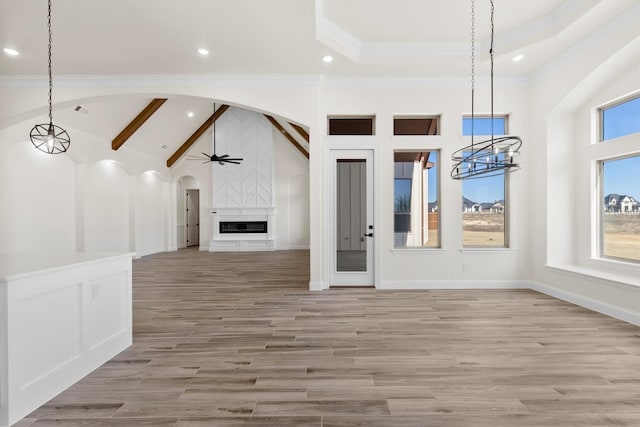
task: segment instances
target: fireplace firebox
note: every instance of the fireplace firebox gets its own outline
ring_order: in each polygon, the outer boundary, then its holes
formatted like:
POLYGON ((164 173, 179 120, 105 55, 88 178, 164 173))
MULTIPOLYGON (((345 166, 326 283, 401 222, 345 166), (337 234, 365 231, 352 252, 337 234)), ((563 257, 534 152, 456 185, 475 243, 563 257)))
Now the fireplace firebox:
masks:
POLYGON ((263 234, 267 234, 267 221, 219 221, 219 230, 220 234, 236 234, 240 233, 263 234))

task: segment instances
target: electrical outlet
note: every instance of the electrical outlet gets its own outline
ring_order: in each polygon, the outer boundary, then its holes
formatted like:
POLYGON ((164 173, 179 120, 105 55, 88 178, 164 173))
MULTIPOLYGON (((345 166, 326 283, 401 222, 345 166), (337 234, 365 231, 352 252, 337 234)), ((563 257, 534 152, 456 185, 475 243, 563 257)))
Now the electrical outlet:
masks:
POLYGON ((468 265, 465 263, 463 263, 462 266, 462 270, 463 272, 467 272, 468 270, 468 265))

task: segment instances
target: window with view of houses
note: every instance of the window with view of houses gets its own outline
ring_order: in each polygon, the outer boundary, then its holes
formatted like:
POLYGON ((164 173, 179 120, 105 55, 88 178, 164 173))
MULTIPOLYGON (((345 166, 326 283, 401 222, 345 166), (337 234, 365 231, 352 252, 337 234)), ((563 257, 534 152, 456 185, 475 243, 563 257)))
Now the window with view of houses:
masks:
POLYGON ((640 95, 636 95, 605 106, 599 109, 599 142, 605 142, 619 152, 619 157, 598 160, 598 182, 600 190, 599 241, 600 257, 617 259, 625 261, 640 262, 640 195, 640 152, 629 153, 625 143, 628 137, 640 139, 640 95))
POLYGON ((610 257, 636 261, 640 261, 640 203, 634 195, 640 193, 640 156, 629 157, 601 162, 601 177, 604 196, 603 200, 601 222, 601 256, 610 257))
MULTIPOLYGON (((477 178, 462 180, 463 247, 504 247, 508 246, 506 221, 507 203, 506 191, 505 191, 507 175, 502 174, 494 176, 477 178)), ((493 121, 488 117, 479 116, 472 119, 465 116, 462 121, 463 136, 471 136, 472 131, 477 142, 489 139, 491 135, 505 135, 507 130, 507 116, 494 116, 493 121)))

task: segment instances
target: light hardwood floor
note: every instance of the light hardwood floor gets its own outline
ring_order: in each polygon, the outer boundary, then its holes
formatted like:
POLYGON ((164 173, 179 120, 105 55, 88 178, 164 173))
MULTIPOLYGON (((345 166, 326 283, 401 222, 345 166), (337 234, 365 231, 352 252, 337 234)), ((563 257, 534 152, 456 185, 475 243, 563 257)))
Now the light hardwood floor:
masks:
POLYGON ((529 290, 377 291, 373 289, 344 289, 309 293, 308 251, 225 254, 186 250, 149 256, 134 262, 134 345, 31 414, 19 426, 293 426, 447 426, 640 426, 640 328, 529 290))

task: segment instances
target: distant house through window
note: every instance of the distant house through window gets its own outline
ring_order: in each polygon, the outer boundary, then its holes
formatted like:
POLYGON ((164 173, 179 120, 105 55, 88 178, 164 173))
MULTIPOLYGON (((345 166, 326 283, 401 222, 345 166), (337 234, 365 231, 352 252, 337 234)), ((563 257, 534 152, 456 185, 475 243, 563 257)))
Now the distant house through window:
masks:
MULTIPOLYGON (((462 180, 463 247, 508 247, 506 220, 507 203, 506 190, 506 175, 501 175, 462 180)), ((473 119, 464 116, 462 120, 463 136, 468 137, 473 132, 477 142, 489 139, 493 129, 493 135, 505 135, 507 131, 507 116, 494 116, 493 121, 488 117, 480 116, 473 119)))
POLYGON ((601 256, 610 257, 636 261, 640 261, 640 203, 637 198, 640 193, 640 155, 624 158, 600 162, 602 187, 604 196, 602 201, 600 226, 601 232, 601 256))

